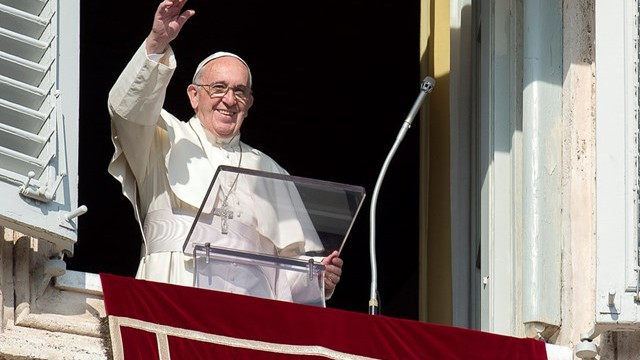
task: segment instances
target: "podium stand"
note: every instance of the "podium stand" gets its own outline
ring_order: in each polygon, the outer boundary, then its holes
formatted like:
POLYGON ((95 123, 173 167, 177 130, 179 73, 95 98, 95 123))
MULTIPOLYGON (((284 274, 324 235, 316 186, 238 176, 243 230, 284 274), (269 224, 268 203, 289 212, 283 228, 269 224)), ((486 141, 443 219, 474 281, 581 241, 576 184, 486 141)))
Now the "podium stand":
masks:
POLYGON ((324 305, 324 266, 321 262, 322 258, 342 249, 365 196, 364 188, 357 186, 268 172, 228 166, 220 166, 211 182, 183 245, 184 253, 194 258, 194 286, 196 287, 306 304, 324 305))

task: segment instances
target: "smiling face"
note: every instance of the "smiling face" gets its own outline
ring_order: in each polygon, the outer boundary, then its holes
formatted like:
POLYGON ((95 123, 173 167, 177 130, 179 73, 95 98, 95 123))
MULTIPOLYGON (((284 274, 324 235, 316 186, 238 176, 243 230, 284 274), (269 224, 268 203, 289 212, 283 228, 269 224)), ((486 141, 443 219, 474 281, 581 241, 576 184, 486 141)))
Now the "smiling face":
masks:
POLYGON ((225 139, 231 138, 239 132, 242 124, 253 102, 253 97, 249 90, 249 70, 243 62, 231 56, 223 56, 207 63, 196 77, 195 83, 188 86, 187 91, 191 105, 203 126, 215 136, 225 139), (214 85, 218 88, 226 86, 229 90, 222 95, 217 95, 208 85, 214 85), (245 88, 247 95, 245 99, 240 95, 245 88))

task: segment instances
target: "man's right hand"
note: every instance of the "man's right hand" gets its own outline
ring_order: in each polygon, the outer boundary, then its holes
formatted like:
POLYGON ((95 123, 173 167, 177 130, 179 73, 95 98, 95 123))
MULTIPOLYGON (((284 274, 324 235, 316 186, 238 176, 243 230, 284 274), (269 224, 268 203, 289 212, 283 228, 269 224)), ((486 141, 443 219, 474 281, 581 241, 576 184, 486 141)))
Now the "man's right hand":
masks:
POLYGON ((158 7, 155 14, 152 29, 146 40, 146 48, 147 54, 161 54, 165 52, 170 42, 174 40, 178 35, 183 26, 188 19, 195 14, 195 10, 189 9, 182 12, 182 9, 187 0, 164 0, 158 7))

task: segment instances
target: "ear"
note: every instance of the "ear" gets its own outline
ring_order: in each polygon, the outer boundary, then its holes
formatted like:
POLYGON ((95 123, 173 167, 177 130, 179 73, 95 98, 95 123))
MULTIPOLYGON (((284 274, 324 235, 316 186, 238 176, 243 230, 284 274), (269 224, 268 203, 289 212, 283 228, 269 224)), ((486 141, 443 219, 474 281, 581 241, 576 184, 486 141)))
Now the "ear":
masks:
POLYGON ((253 104, 254 99, 253 96, 254 95, 250 95, 246 102, 245 107, 245 117, 248 116, 249 110, 253 104))
POLYGON ((190 103, 194 111, 195 110, 196 110, 198 105, 197 86, 193 84, 190 84, 187 88, 187 94, 189 98, 190 103))

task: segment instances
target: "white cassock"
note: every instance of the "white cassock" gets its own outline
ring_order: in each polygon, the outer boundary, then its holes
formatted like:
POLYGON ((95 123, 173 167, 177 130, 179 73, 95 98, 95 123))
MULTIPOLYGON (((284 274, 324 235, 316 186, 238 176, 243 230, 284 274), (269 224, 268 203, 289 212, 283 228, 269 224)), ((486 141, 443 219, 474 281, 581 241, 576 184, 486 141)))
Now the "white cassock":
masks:
MULTIPOLYGON (((122 185, 123 193, 132 203, 144 237, 143 252, 136 278, 188 286, 194 285, 194 266, 192 257, 183 253, 183 245, 196 213, 219 164, 283 174, 288 173, 267 155, 240 141, 239 134, 233 139, 219 139, 202 127, 196 116, 184 123, 162 108, 167 86, 176 67, 176 60, 170 48, 158 62, 149 59, 143 43, 111 89, 108 102, 112 123, 112 135, 115 151, 108 170, 122 185)), ((292 257, 304 257, 304 253, 322 251, 322 246, 307 217, 302 214, 294 222, 289 214, 280 214, 270 203, 270 196, 281 197, 283 188, 256 194, 241 176, 230 199, 243 209, 230 224, 230 230, 251 228, 244 236, 222 237, 211 244, 240 250, 292 257)), ((324 299, 304 299, 305 281, 299 281, 306 276, 292 276, 291 272, 274 273, 250 266, 230 266, 209 267, 209 287, 220 290, 288 301, 319 303, 324 304, 324 299)), ((200 218, 216 225, 213 205, 200 218)), ((292 201, 298 200, 293 193, 292 201)))

